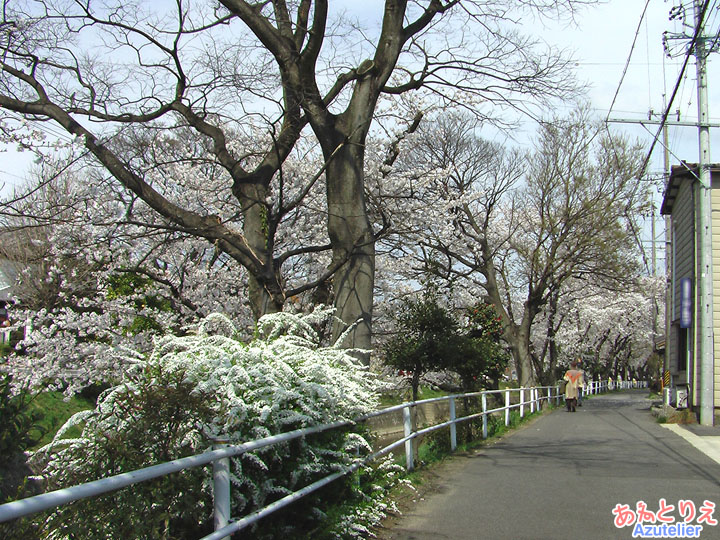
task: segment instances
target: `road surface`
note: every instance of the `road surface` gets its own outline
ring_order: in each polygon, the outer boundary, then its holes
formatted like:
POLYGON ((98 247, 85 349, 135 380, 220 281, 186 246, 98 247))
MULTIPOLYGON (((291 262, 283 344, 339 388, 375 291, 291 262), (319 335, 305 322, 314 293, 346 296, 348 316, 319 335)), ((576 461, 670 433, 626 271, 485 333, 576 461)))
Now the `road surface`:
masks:
POLYGON ((720 519, 720 509, 710 514, 710 520, 698 520, 700 513, 708 513, 706 501, 720 506, 720 464, 701 452, 677 434, 657 423, 651 413, 647 389, 594 396, 573 414, 560 409, 537 419, 496 443, 467 456, 459 456, 442 469, 444 476, 433 493, 427 494, 388 529, 381 530, 378 535, 382 540, 499 539, 557 540, 632 539, 638 523, 621 528, 616 527, 613 511, 620 503, 635 511, 643 502, 652 513, 659 510, 660 498, 675 508, 661 515, 673 522, 675 529, 656 530, 670 537, 685 537, 696 532, 702 539, 720 539, 720 525, 712 526, 712 519, 720 519), (694 502, 683 504, 683 515, 679 510, 679 500, 694 502), (697 514, 691 519, 690 511, 694 508, 697 514), (688 525, 677 525, 689 519, 688 525))

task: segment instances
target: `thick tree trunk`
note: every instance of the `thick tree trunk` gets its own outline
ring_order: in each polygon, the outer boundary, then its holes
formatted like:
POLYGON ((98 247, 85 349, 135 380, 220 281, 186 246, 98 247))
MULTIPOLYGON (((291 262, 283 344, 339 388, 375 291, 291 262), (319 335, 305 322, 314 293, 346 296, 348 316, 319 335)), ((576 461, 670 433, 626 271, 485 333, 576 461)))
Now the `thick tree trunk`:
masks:
MULTIPOLYGON (((530 331, 534 311, 531 305, 526 302, 521 323, 517 324, 514 320, 511 312, 503 303, 498 284, 495 269, 491 257, 487 256, 482 272, 486 279, 485 289, 487 293, 486 301, 492 304, 502 320, 503 328, 503 337, 508 344, 515 363, 518 380, 522 386, 532 386, 537 382, 533 371, 530 350, 530 331)), ((490 253, 489 245, 483 241, 482 248, 484 253, 490 253)))
POLYGON ((274 267, 272 254, 273 250, 272 241, 268 226, 268 210, 265 203, 267 190, 264 186, 250 183, 241 186, 242 195, 243 231, 245 239, 258 261, 257 268, 248 269, 248 294, 250 306, 255 320, 268 313, 280 312, 284 304, 284 297, 283 288, 279 279, 279 274, 274 267))
MULTIPOLYGON (((360 145, 346 145, 330 161, 327 172, 328 229, 333 251, 333 263, 345 261, 333 277, 334 304, 337 310, 337 315, 344 324, 336 324, 333 329, 333 338, 337 339, 348 325, 356 325, 344 344, 348 347, 370 350, 371 346, 371 328, 373 305, 373 292, 375 268, 375 239, 366 209, 363 172, 364 160, 364 148, 360 145)), ((369 355, 363 355, 363 361, 369 361, 369 355)))
POLYGON ((515 362, 518 379, 521 386, 532 386, 536 384, 537 380, 533 371, 530 350, 530 339, 529 332, 521 326, 514 325, 514 328, 506 332, 506 340, 509 344, 513 358, 515 362))
POLYGON ((556 371, 558 360, 558 353, 556 341, 556 321, 558 306, 558 299, 557 295, 552 295, 549 303, 550 317, 549 315, 547 335, 546 338, 548 342, 549 353, 548 370, 546 373, 546 380, 540 381, 544 384, 553 384, 557 376, 556 371))

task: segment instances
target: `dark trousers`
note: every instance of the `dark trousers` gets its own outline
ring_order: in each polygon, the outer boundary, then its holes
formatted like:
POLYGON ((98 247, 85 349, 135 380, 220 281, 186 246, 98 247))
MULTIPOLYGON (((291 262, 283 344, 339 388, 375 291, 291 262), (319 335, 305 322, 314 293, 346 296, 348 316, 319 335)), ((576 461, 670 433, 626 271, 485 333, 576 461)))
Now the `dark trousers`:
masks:
POLYGON ((566 398, 566 403, 567 411, 570 411, 575 412, 577 404, 577 398, 566 398))

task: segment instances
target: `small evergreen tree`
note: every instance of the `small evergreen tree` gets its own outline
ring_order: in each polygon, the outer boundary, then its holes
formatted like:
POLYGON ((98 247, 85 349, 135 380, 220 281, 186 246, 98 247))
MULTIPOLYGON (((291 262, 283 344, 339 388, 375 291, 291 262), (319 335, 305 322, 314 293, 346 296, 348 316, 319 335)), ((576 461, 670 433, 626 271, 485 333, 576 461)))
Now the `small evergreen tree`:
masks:
POLYGON ((386 364, 411 373, 412 400, 417 400, 420 379, 423 374, 433 369, 446 367, 448 354, 458 347, 452 342, 457 336, 459 325, 450 312, 439 304, 436 297, 431 293, 426 292, 422 297, 416 300, 406 300, 396 320, 398 333, 386 345, 384 349, 386 364))
POLYGON ((468 310, 468 323, 465 335, 461 336, 458 341, 461 350, 449 357, 453 364, 449 367, 459 374, 465 391, 473 391, 481 387, 498 389, 500 379, 506 368, 509 361, 509 355, 502 347, 500 341, 503 334, 502 322, 493 305, 482 301, 468 310))
POLYGON ((404 301, 403 308, 397 318, 397 335, 385 345, 385 364, 411 373, 412 400, 417 400, 420 380, 423 374, 435 369, 447 369, 459 374, 464 391, 473 391, 483 387, 498 388, 500 379, 507 365, 509 357, 500 344, 502 329, 500 320, 492 305, 479 303, 468 310, 468 324, 463 328, 450 311, 439 304, 434 294, 426 292, 420 299, 404 301))

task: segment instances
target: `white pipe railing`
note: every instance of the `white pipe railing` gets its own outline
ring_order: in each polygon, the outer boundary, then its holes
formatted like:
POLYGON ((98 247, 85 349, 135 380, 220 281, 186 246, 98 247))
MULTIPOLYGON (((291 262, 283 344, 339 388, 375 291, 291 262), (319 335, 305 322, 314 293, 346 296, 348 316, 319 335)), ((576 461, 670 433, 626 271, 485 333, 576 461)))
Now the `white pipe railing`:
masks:
MULTIPOLYGON (((202 540, 220 540, 246 527, 341 477, 354 472, 364 465, 388 453, 401 445, 405 446, 407 471, 414 470, 413 439, 446 427, 450 428, 451 450, 455 450, 457 446, 456 424, 482 417, 482 438, 488 438, 488 416, 504 412, 504 422, 506 426, 510 424, 510 411, 517 408, 522 418, 525 413, 525 407, 529 406, 531 413, 541 410, 543 401, 560 403, 561 396, 557 386, 528 388, 512 388, 446 396, 405 403, 369 413, 350 421, 343 421, 300 429, 236 445, 229 445, 226 440, 217 439, 213 441, 213 449, 203 453, 27 498, 0 505, 0 522, 15 519, 82 499, 99 496, 126 487, 183 470, 213 463, 214 532, 202 540), (343 427, 348 427, 375 417, 401 410, 403 415, 404 437, 398 440, 341 471, 331 474, 300 490, 290 494, 266 507, 235 521, 230 518, 230 458, 266 447, 309 435, 343 427), (412 409, 419 405, 448 400, 450 417, 448 421, 418 430, 412 428, 412 409), (455 400, 469 398, 481 396, 481 411, 457 418, 455 400), (505 406, 492 409, 487 409, 487 396, 492 394, 503 395, 505 406), (512 403, 511 395, 514 391, 519 393, 518 403, 512 403)), ((614 388, 611 381, 591 381, 586 385, 588 393, 597 393, 614 388)))

